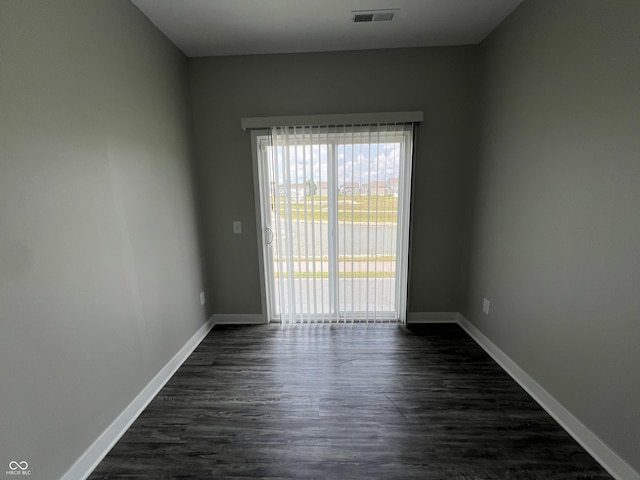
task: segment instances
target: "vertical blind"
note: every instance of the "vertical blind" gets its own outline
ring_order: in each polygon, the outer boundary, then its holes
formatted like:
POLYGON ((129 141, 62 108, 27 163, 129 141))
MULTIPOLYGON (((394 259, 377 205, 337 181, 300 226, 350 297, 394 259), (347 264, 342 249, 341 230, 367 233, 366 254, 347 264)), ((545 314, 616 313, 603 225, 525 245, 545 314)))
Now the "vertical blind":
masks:
POLYGON ((262 176, 263 203, 262 208, 270 251, 267 272, 271 300, 272 317, 284 323, 353 322, 405 322, 406 314, 409 221, 413 124, 378 123, 373 125, 347 125, 331 127, 275 127, 270 130, 263 155, 265 164, 262 176))

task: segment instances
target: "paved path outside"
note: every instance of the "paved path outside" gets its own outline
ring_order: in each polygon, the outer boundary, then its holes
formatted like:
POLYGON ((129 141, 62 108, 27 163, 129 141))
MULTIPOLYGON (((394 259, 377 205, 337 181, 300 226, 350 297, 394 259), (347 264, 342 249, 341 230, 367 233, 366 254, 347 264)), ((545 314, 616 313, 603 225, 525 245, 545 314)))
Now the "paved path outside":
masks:
MULTIPOLYGON (((346 226, 338 225, 338 250, 340 255, 396 255, 396 244, 397 228, 395 224, 385 224, 374 226, 369 226, 362 224, 355 224, 346 226)), ((291 242, 293 247, 294 255, 309 256, 329 255, 329 237, 328 222, 300 222, 300 224, 294 223, 292 230, 287 233, 283 228, 279 233, 275 224, 273 228, 274 238, 273 242, 274 252, 284 253, 284 250, 279 250, 279 245, 286 247, 286 242, 291 242)))
MULTIPOLYGON (((340 273, 363 272, 368 272, 372 275, 379 273, 388 273, 395 272, 396 268, 396 261, 344 261, 338 262, 338 270, 340 273)), ((293 261, 293 272, 309 272, 319 274, 329 272, 329 262, 311 261, 293 261)), ((290 266, 288 261, 276 262, 274 271, 278 272, 288 273, 290 266)))

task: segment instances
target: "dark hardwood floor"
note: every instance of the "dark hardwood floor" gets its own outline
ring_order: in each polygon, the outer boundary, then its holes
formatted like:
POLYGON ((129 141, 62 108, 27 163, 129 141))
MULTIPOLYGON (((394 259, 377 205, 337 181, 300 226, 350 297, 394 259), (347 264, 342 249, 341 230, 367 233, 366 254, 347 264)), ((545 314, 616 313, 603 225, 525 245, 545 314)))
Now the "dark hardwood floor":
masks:
POLYGON ((282 327, 278 326, 216 326, 95 470, 90 479, 233 478, 426 479, 460 480, 607 479, 611 477, 563 430, 456 324, 437 324, 409 326, 358 324, 352 325, 282 327))

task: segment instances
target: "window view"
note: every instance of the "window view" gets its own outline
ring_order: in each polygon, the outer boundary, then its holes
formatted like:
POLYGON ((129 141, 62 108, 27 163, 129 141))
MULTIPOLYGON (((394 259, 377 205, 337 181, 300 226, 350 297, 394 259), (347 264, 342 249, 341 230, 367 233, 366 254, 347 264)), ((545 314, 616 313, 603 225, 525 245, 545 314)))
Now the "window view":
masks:
POLYGON ((404 308, 406 292, 406 273, 399 279, 403 263, 397 260, 406 256, 405 212, 408 208, 408 194, 402 186, 409 183, 403 181, 410 165, 410 130, 407 126, 386 125, 364 128, 321 129, 301 128, 276 129, 270 135, 259 138, 262 169, 262 218, 267 233, 266 258, 267 287, 272 319, 295 322, 342 321, 399 321, 399 308, 404 308))

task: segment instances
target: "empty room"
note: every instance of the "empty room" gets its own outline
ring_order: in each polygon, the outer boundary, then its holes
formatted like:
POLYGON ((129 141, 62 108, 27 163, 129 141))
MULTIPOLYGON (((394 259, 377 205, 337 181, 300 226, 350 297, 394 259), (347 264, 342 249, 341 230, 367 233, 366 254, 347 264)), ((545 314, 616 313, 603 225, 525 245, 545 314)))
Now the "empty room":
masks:
POLYGON ((0 475, 47 480, 146 478, 561 479, 640 480, 640 153, 640 2, 633 0, 55 0, 0 0, 0 475))

